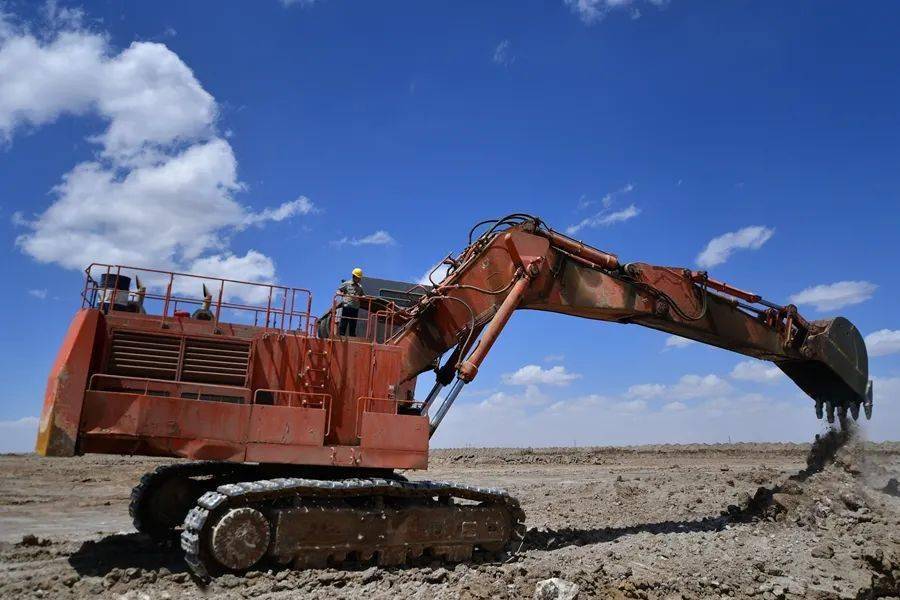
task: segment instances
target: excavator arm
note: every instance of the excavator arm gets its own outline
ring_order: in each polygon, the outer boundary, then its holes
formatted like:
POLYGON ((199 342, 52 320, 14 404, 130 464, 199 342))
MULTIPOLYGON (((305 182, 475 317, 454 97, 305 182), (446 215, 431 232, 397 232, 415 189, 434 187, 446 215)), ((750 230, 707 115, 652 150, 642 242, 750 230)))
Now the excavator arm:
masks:
POLYGON ((614 255, 586 245, 547 227, 540 219, 527 215, 515 215, 479 224, 489 226, 458 255, 446 257, 447 275, 410 311, 408 323, 391 340, 404 350, 403 380, 435 368, 438 380, 425 402, 424 413, 456 374, 456 381, 431 423, 435 429, 464 385, 474 379, 485 357, 515 310, 528 309, 548 311, 597 320, 641 325, 774 363, 814 400, 819 419, 825 411, 832 423, 836 412, 843 423, 849 412, 856 419, 862 406, 867 417, 871 417, 872 393, 864 341, 856 328, 844 317, 811 322, 804 319, 793 305, 781 306, 690 269, 635 263, 622 264, 614 255), (442 367, 437 362, 450 348, 453 352, 442 367))

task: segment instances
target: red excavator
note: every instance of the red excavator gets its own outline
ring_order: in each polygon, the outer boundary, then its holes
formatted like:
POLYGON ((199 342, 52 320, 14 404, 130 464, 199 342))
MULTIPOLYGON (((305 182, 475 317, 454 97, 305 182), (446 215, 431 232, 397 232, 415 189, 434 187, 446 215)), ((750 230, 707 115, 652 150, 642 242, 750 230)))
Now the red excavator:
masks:
POLYGON ((176 457, 194 460, 169 463, 144 476, 132 492, 130 511, 137 530, 161 539, 179 534, 189 569, 202 578, 225 571, 241 572, 264 560, 301 567, 373 560, 382 565, 398 565, 422 556, 452 561, 468 560, 474 552, 496 555, 524 533, 524 515, 517 500, 502 490, 442 482, 408 481, 397 470, 427 468, 429 441, 461 390, 471 380, 516 309, 537 309, 597 320, 642 325, 774 363, 813 400, 818 418, 871 417, 872 391, 864 342, 857 329, 845 318, 808 322, 793 305, 782 306, 693 270, 626 262, 553 230, 537 217, 518 214, 476 224, 463 251, 442 261, 447 274, 429 286, 364 286, 355 337, 340 335, 339 298, 321 319, 311 315, 312 298, 308 290, 96 263, 86 270, 83 305, 71 324, 49 377, 36 448, 45 457, 92 453, 176 457), (435 372, 436 383, 423 401, 414 398, 416 377, 427 371, 435 372), (185 290, 202 287, 202 298, 188 296, 185 290), (453 384, 437 406, 442 387, 453 384))

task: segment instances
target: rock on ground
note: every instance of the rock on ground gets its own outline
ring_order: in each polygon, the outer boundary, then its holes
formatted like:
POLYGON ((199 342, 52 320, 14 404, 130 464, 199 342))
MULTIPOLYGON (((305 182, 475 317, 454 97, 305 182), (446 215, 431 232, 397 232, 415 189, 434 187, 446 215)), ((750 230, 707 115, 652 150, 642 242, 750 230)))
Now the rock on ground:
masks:
POLYGON ((534 600, 573 600, 578 596, 579 588, 577 584, 555 577, 538 582, 535 588, 534 600))

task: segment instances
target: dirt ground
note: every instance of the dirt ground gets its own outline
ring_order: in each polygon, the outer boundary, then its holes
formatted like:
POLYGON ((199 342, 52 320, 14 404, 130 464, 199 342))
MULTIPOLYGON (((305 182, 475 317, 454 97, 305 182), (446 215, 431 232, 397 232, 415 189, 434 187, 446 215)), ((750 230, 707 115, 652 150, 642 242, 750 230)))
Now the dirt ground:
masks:
POLYGON ((165 461, 97 456, 48 460, 31 455, 0 455, 0 598, 84 598, 96 596, 134 599, 193 598, 533 598, 539 581, 556 577, 578 585, 577 598, 861 598, 900 597, 900 443, 868 444, 853 440, 839 448, 830 437, 814 445, 752 444, 566 449, 472 449, 435 451, 429 471, 406 474, 412 478, 435 479, 504 487, 519 497, 528 516, 528 531, 521 547, 504 562, 418 566, 382 569, 363 564, 353 568, 300 571, 262 568, 243 577, 224 575, 203 588, 188 577, 178 549, 158 547, 133 530, 126 511, 130 489, 142 473, 165 461))

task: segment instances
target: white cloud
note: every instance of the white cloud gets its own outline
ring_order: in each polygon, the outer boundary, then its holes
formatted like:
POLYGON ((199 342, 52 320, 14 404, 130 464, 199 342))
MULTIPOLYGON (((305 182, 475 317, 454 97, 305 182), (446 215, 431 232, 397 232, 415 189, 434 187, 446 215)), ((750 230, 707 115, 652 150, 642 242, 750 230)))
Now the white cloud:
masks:
POLYGON ((626 392, 626 397, 647 399, 660 397, 666 392, 666 386, 659 384, 638 384, 630 386, 626 392))
MULTIPOLYGON (((216 133, 217 104, 178 55, 160 43, 136 42, 117 54, 106 36, 80 28, 80 16, 50 7, 50 29, 36 33, 8 23, 0 47, 0 138, 10 143, 17 132, 52 123, 63 115, 98 116, 105 128, 88 140, 101 148, 97 158, 75 165, 53 190, 55 198, 51 205, 30 220, 20 213, 13 216, 13 223, 28 230, 15 240, 19 249, 41 262, 78 270, 94 261, 190 271, 198 264, 238 265, 229 247, 231 234, 244 228, 311 212, 315 209, 306 197, 255 213, 237 202, 233 196, 244 188, 237 175, 237 162, 230 144, 216 133)), ((247 252, 243 263, 261 266, 260 254, 247 252)), ((229 276, 233 273, 208 273, 229 276)))
POLYGON ((829 311, 863 302, 871 298, 878 286, 867 281, 840 281, 835 283, 818 285, 810 287, 790 296, 790 302, 797 304, 811 304, 819 311, 829 311))
POLYGON ((278 208, 266 208, 258 212, 247 213, 241 225, 246 226, 254 225, 261 226, 269 221, 276 222, 280 222, 291 218, 298 215, 306 215, 316 212, 316 208, 308 198, 301 196, 295 200, 283 203, 278 208))
POLYGON ((395 245, 396 241, 386 230, 378 230, 373 233, 360 238, 354 238, 344 237, 338 240, 331 241, 332 245, 339 246, 349 245, 352 246, 375 245, 395 245))
POLYGON ((727 381, 714 374, 709 374, 704 376, 689 374, 681 377, 677 383, 669 389, 669 393, 673 398, 680 399, 687 399, 706 398, 729 393, 731 388, 727 381))
POLYGON ((204 90, 188 67, 163 44, 137 42, 117 55, 113 54, 104 36, 80 30, 63 30, 45 42, 24 31, 5 40, 0 51, 0 70, 5 84, 0 90, 0 133, 8 142, 16 129, 47 124, 64 114, 99 114, 107 123, 106 130, 92 139, 101 145, 103 155, 122 164, 147 161, 161 146, 207 138, 212 134, 217 110, 214 98, 204 90))
POLYGON ((532 385, 527 385, 523 394, 512 394, 501 391, 492 394, 480 402, 479 406, 484 409, 496 409, 501 411, 516 410, 522 410, 531 407, 537 407, 546 406, 549 402, 549 398, 539 390, 538 386, 532 385))
POLYGON ((29 226, 30 222, 26 219, 22 211, 14 211, 11 216, 11 222, 14 227, 25 227, 29 226))
POLYGON ((423 274, 416 280, 419 284, 428 286, 432 285, 432 281, 436 284, 440 284, 446 277, 449 269, 449 265, 442 262, 441 264, 435 265, 423 274))
POLYGON ((900 330, 896 330, 882 329, 865 336, 865 343, 869 356, 883 356, 900 352, 900 330))
POLYGON ((900 440, 900 377, 877 377, 873 378, 873 413, 872 420, 864 423, 866 434, 868 438, 876 441, 881 440, 900 440))
POLYGON ((677 349, 686 347, 693 344, 698 343, 694 340, 675 335, 671 335, 666 338, 665 343, 665 349, 677 349))
MULTIPOLYGON (((251 249, 242 256, 226 253, 199 258, 192 262, 188 270, 191 274, 204 275, 214 275, 221 278, 254 283, 267 283, 275 280, 275 265, 271 258, 261 253, 251 249)), ((262 304, 268 301, 269 289, 256 286, 248 286, 232 283, 226 283, 222 294, 226 300, 234 300, 241 299, 249 301, 255 304, 262 304)), ((280 293, 277 297, 273 297, 273 305, 279 305, 281 298, 280 293)), ((180 286, 184 286, 187 282, 181 282, 180 286)), ((194 281, 189 285, 197 285, 194 281)))
POLYGON ((779 381, 784 377, 783 373, 778 367, 766 362, 760 360, 750 359, 752 360, 743 361, 734 366, 730 374, 733 379, 763 383, 771 383, 779 381))
POLYGON ((118 264, 164 267, 182 266, 210 250, 220 250, 226 244, 219 232, 224 228, 242 224, 247 215, 245 211, 230 195, 239 187, 236 177, 236 162, 230 146, 224 140, 215 139, 208 142, 195 144, 157 164, 132 169, 123 175, 96 162, 82 163, 69 172, 55 189, 57 200, 31 223, 31 231, 18 237, 16 245, 39 262, 54 263, 77 270, 94 261, 118 264))
MULTIPOLYGON (((632 183, 627 183, 626 185, 619 189, 605 194, 600 201, 603 208, 607 209, 611 207, 615 198, 622 195, 625 195, 633 191, 635 187, 632 183)), ((596 200, 589 199, 586 195, 582 195, 579 200, 578 207, 580 209, 585 209, 595 204, 596 200)))
POLYGON ((522 367, 513 373, 504 374, 502 377, 504 383, 511 385, 533 385, 542 384, 564 386, 581 377, 580 374, 572 373, 568 372, 563 365, 554 366, 548 369, 544 369, 538 365, 527 365, 522 367))
POLYGON ((496 64, 505 67, 509 67, 514 63, 516 58, 511 51, 511 42, 507 39, 503 39, 495 48, 492 57, 492 61, 496 64))
POLYGON ((620 413, 641 413, 646 411, 648 407, 647 401, 639 399, 635 399, 633 400, 625 401, 614 403, 610 407, 613 412, 620 413))
POLYGON ((286 8, 294 6, 307 7, 313 6, 318 0, 278 0, 286 8))
MULTIPOLYGON (((638 0, 564 0, 564 4, 568 6, 572 12, 579 16, 584 23, 589 25, 597 23, 601 21, 611 12, 615 10, 626 10, 632 19, 640 18, 641 12, 638 8, 632 5, 639 4, 638 0)), ((669 0, 648 0, 649 4, 659 7, 665 6, 669 0)))
POLYGON ((24 417, 16 420, 12 420, 0 421, 0 453, 20 453, 31 452, 34 450, 39 419, 36 417, 24 417))
POLYGON ((652 399, 664 397, 680 400, 706 398, 730 393, 732 389, 728 382, 714 374, 702 375, 689 374, 682 376, 674 385, 667 385, 656 383, 648 383, 636 384, 629 387, 624 394, 625 398, 652 399))
MULTIPOLYGON (((629 183, 618 189, 603 196, 601 200, 602 210, 591 216, 583 219, 579 223, 566 227, 566 234, 575 235, 584 228, 608 226, 627 221, 639 215, 641 211, 636 205, 632 204, 622 209, 612 211, 612 206, 616 197, 629 194, 636 188, 633 184, 629 183)), ((582 210, 593 205, 596 201, 588 199, 585 195, 579 199, 578 208, 582 210)))
POLYGON ((569 235, 574 235, 584 228, 591 227, 606 226, 627 221, 639 215, 642 211, 633 204, 625 208, 617 211, 604 210, 591 217, 586 218, 574 225, 567 227, 566 232, 569 235))
MULTIPOLYGON (((744 392, 734 389, 713 385, 706 388, 719 388, 719 393, 692 399, 675 399, 659 405, 649 400, 593 395, 569 398, 555 394, 542 394, 535 388, 523 394, 499 394, 489 402, 471 403, 464 396, 448 415, 433 441, 434 447, 489 446, 570 446, 575 441, 580 445, 616 445, 650 443, 710 443, 731 441, 809 441, 827 425, 814 417, 813 402, 799 391, 786 397, 744 392)), ((872 421, 859 420, 869 440, 900 440, 900 378, 874 377, 875 408, 872 421)), ((691 383, 700 376, 687 376, 678 381, 691 383)))
POLYGON ((726 262, 732 253, 737 250, 744 249, 757 250, 773 236, 775 230, 762 226, 749 226, 734 232, 730 232, 712 239, 701 253, 697 256, 696 261, 699 266, 705 268, 710 268, 726 262))
POLYGON ((31 296, 41 300, 46 300, 48 293, 48 289, 30 289, 26 292, 31 296))

